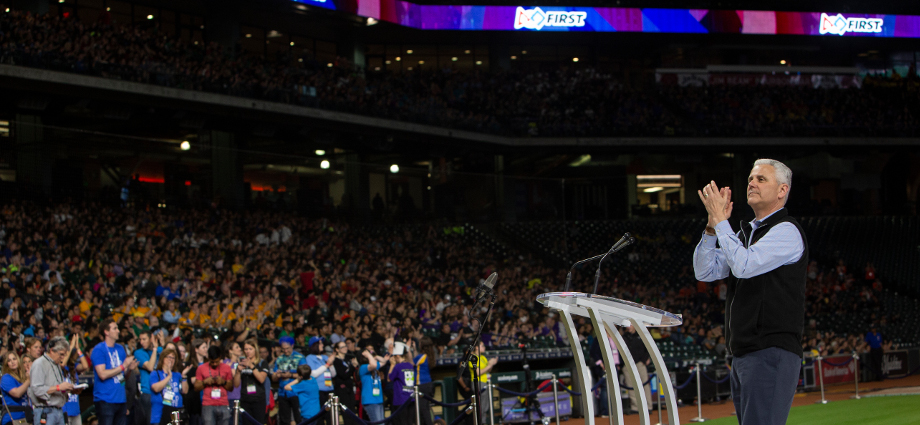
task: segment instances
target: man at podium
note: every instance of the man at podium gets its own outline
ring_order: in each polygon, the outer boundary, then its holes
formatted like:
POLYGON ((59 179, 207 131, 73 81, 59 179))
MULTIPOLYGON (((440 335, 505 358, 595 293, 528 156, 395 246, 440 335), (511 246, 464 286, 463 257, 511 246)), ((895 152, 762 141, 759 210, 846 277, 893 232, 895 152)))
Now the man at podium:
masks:
POLYGON ((731 392, 740 425, 785 424, 791 407, 797 384, 803 355, 800 343, 804 328, 804 305, 808 247, 803 229, 784 207, 791 188, 792 171, 785 165, 772 159, 760 159, 755 162, 748 179, 746 198, 755 215, 754 221, 741 223, 739 231, 735 232, 728 221, 732 211, 731 188, 718 189, 714 181, 697 192, 708 213, 708 224, 693 256, 694 271, 698 280, 708 282, 726 279, 728 286, 726 301, 726 338, 728 351, 733 355, 731 374, 731 392))

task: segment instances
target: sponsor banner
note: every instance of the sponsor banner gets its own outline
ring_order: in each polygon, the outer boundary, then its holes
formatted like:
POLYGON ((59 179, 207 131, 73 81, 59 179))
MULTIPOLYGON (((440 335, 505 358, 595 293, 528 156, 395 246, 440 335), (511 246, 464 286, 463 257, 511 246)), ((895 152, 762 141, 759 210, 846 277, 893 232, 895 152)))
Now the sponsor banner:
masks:
MULTIPOLYGON (((522 397, 501 398, 501 407, 502 423, 533 422, 540 422, 541 416, 539 412, 533 411, 527 412, 526 407, 521 403, 522 397)), ((540 410, 543 418, 552 418, 556 415, 554 401, 552 392, 539 392, 536 396, 540 406, 540 410)), ((558 391, 559 416, 571 416, 572 412, 571 400, 568 393, 564 391, 558 391)))
POLYGON ((828 357, 823 360, 821 365, 823 373, 825 385, 839 383, 854 382, 857 371, 857 363, 854 361, 849 361, 853 357, 848 355, 828 357), (836 365, 847 363, 845 366, 836 366, 836 365), (828 364, 829 361, 835 365, 828 364))
POLYGON ((783 73, 769 74, 745 73, 689 73, 656 73, 656 81, 663 85, 677 85, 681 87, 722 86, 766 86, 789 87, 836 88, 848 88, 852 87, 861 88, 863 79, 858 75, 806 74, 791 73, 787 75, 783 73))
POLYGON ((908 359, 908 351, 890 351, 883 354, 883 373, 891 377, 895 377, 904 376, 910 373, 908 359))

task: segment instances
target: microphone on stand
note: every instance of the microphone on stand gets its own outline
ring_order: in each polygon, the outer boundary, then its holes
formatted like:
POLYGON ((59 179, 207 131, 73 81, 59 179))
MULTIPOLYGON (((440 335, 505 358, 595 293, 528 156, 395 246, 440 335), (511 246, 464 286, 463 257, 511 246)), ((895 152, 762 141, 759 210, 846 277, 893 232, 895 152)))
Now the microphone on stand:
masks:
POLYGON ((485 281, 478 286, 476 290, 476 295, 477 301, 483 298, 487 294, 492 293, 497 276, 497 272, 493 272, 485 281))
POLYGON ((631 236, 627 232, 623 237, 612 246, 611 250, 604 254, 597 255, 586 259, 581 260, 573 264, 566 276, 566 283, 564 288, 564 292, 568 292, 571 281, 573 271, 575 267, 581 264, 601 258, 618 249, 621 244, 628 242, 628 238, 631 236))
POLYGON ((636 239, 627 232, 620 241, 619 241, 600 259, 598 267, 596 271, 595 278, 595 282, 594 289, 593 293, 596 294, 598 286, 602 263, 606 257, 621 250, 630 245, 636 242, 636 239))

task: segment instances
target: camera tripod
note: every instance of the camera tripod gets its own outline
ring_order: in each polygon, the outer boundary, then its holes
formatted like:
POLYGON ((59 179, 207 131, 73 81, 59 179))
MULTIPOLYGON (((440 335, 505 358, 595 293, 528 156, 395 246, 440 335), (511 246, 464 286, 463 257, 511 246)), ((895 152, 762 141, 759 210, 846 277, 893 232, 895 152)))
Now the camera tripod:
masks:
POLYGON ((508 416, 513 413, 523 411, 524 415, 524 421, 534 425, 537 423, 533 420, 532 412, 536 412, 542 423, 547 425, 549 418, 543 414, 540 403, 536 394, 530 394, 528 393, 534 389, 530 368, 527 357, 527 348, 525 344, 519 343, 518 347, 521 349, 525 383, 525 390, 529 395, 519 398, 503 418, 503 422, 508 420, 508 416))

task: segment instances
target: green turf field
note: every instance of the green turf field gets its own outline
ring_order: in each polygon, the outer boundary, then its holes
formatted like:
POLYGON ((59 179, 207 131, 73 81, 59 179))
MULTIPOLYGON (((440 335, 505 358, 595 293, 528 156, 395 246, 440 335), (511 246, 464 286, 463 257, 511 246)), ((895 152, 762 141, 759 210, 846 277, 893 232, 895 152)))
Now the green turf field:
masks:
MULTIPOLYGON (((824 405, 817 404, 795 407, 791 410, 787 425, 901 425, 920 424, 920 396, 893 396, 889 397, 873 397, 856 400, 835 401, 824 405)), ((714 425, 734 425, 738 423, 736 418, 733 416, 705 422, 714 425)))

